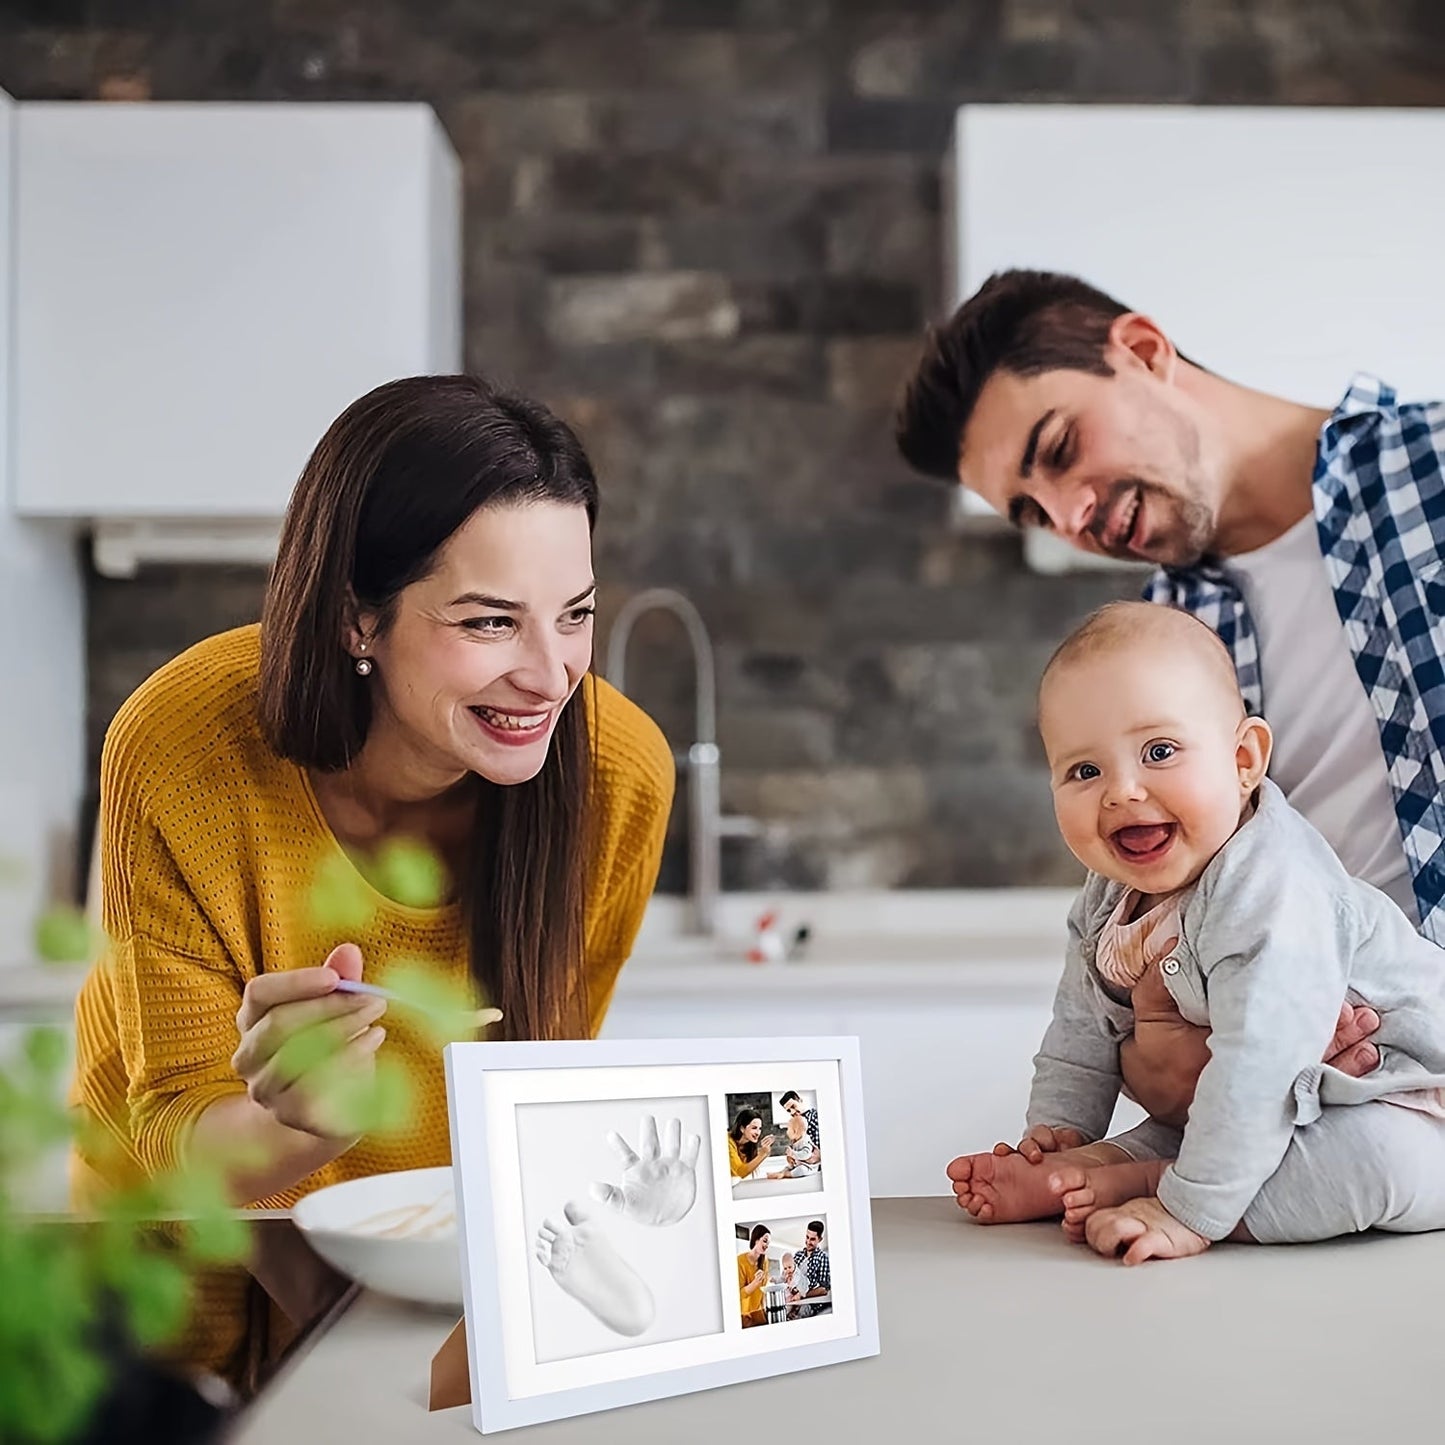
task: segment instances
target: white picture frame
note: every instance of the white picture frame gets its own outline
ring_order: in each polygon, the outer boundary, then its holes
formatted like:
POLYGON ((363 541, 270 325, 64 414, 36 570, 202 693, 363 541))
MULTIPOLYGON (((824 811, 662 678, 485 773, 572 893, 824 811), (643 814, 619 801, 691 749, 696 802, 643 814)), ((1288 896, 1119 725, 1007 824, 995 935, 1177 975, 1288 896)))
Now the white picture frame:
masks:
POLYGON ((462 1043, 448 1046, 445 1058, 474 1425, 484 1434, 876 1355, 879 1341, 858 1040, 850 1037, 462 1043), (778 1101, 785 1090, 811 1101, 803 1142, 787 1143, 787 1169, 821 1155, 819 1187, 779 1179, 777 1198, 733 1195, 728 1108, 740 1098, 778 1101), (698 1139, 690 1203, 685 1161, 692 1138, 698 1139), (647 1118, 656 1120, 655 1167, 648 1169, 647 1118), (768 1282, 747 1295, 742 1278, 754 1268, 768 1282))

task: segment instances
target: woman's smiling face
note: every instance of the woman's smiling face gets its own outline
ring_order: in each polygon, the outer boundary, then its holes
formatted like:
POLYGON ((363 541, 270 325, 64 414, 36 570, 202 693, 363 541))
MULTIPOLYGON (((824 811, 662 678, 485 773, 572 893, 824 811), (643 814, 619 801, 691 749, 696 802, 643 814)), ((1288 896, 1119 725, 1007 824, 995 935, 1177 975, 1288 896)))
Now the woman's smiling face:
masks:
POLYGON ((350 650, 376 660, 369 684, 376 692, 372 726, 390 729, 423 770, 445 785, 470 772, 504 785, 528 781, 542 769, 558 716, 591 666, 595 596, 588 517, 584 507, 549 501, 481 507, 439 550, 431 573, 400 592, 389 625, 377 632, 378 616, 363 613, 350 650))

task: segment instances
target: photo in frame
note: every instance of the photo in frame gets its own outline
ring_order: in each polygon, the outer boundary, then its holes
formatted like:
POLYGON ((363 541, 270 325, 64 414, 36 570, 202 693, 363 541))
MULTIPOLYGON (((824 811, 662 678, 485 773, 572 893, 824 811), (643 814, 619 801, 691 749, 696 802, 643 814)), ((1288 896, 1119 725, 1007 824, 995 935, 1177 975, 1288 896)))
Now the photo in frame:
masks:
POLYGON ((855 1038, 454 1043, 446 1056, 473 1423, 488 1433, 875 1355, 879 1348, 858 1044, 855 1038))

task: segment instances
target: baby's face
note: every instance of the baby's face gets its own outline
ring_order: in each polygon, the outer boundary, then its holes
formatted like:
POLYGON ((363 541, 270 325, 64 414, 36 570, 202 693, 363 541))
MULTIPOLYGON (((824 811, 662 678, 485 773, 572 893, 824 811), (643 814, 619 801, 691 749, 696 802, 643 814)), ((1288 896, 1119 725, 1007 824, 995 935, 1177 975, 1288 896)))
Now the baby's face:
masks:
POLYGON ((1190 648, 1166 648, 1142 639, 1135 647, 1110 649, 1065 663, 1047 678, 1040 702, 1040 728, 1049 762, 1056 816, 1066 844, 1085 867, 1146 894, 1163 894, 1191 885, 1238 828, 1247 802, 1269 762, 1269 731, 1260 718, 1244 718, 1238 698, 1190 648))
POLYGON ((787 1127, 788 1138, 796 1140, 803 1136, 806 1127, 802 1116, 798 1114, 792 1114, 787 1127))

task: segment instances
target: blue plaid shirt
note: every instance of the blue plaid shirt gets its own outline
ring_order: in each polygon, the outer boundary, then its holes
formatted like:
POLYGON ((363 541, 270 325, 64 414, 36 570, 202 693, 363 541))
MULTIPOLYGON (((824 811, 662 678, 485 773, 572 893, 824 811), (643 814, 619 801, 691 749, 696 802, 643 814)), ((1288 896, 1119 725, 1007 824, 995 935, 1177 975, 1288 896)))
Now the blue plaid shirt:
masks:
MULTIPOLYGON (((1424 936, 1445 946, 1445 630, 1445 402, 1400 405, 1394 391, 1370 376, 1357 376, 1321 431, 1313 480, 1314 510, 1321 549, 1356 670, 1375 713, 1424 936)), ((1188 569, 1162 569, 1144 591, 1146 599, 1185 608, 1213 627, 1231 651, 1247 705, 1262 715, 1264 703, 1255 630, 1239 589, 1220 567, 1207 562, 1188 569)))

